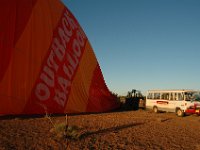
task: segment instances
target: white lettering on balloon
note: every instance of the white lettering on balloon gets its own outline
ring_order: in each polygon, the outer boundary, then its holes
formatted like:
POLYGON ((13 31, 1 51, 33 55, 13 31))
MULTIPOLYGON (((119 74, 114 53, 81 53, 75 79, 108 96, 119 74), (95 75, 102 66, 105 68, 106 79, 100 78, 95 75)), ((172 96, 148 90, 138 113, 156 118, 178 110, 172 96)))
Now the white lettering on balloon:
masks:
POLYGON ((40 81, 36 84, 35 93, 36 97, 41 101, 45 101, 53 97, 52 99, 59 105, 62 107, 64 107, 66 101, 70 91, 69 91, 71 86, 72 78, 74 75, 79 63, 80 59, 81 56, 83 52, 82 49, 84 45, 86 38, 86 37, 83 31, 75 21, 70 15, 68 11, 66 9, 66 11, 61 19, 61 22, 57 29, 57 34, 53 38, 53 40, 50 47, 50 51, 49 55, 40 75, 40 81), (59 75, 58 72, 60 68, 64 72, 64 76, 59 75), (68 52, 70 48, 67 48, 67 44, 71 43, 70 49, 70 53, 68 52), (56 81, 59 86, 54 87, 55 85, 56 81), (52 93, 52 89, 53 87, 53 91, 52 93), (54 95, 51 94, 54 93, 54 95))

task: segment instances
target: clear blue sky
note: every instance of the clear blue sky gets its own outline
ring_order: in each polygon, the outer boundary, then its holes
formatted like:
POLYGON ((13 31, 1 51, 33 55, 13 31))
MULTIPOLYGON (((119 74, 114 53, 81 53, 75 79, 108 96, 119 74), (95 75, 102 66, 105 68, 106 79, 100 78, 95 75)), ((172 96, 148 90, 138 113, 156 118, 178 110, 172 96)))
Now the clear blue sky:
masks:
POLYGON ((140 90, 144 93, 150 89, 200 89, 200 0, 63 0, 66 6, 72 11, 84 30, 93 48, 101 67, 106 83, 110 90, 121 95, 126 95, 128 90, 129 91, 134 88, 140 90))

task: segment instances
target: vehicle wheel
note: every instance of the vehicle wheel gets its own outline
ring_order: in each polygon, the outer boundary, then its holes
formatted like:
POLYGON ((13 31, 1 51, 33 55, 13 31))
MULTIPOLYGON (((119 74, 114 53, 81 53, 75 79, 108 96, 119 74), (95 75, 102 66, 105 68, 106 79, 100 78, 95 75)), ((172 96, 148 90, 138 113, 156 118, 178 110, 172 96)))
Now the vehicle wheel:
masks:
POLYGON ((176 113, 178 117, 183 117, 184 116, 184 112, 180 109, 177 109, 176 113))
POLYGON ((159 112, 157 107, 155 105, 153 108, 153 112, 156 113, 158 113, 159 112))

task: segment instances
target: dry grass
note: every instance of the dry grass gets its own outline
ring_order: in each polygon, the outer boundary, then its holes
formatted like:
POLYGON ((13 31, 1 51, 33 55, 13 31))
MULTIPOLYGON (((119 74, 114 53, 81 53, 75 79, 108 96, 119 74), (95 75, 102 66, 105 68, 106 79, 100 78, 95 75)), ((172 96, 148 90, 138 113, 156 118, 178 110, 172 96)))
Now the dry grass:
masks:
POLYGON ((53 127, 50 130, 51 133, 54 133, 55 136, 59 138, 65 138, 73 140, 78 140, 81 136, 80 129, 79 127, 74 125, 72 126, 71 127, 68 123, 68 118, 67 113, 65 119, 66 119, 65 122, 58 123, 54 123, 51 118, 50 115, 49 116, 46 112, 45 118, 47 118, 50 122, 53 127))

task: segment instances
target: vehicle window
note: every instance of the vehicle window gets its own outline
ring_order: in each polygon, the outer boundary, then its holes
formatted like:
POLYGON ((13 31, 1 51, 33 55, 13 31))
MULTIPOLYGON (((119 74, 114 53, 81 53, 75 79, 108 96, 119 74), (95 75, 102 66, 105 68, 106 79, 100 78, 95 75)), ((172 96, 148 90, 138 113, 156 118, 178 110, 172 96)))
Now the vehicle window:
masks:
POLYGON ((194 93, 194 100, 196 101, 200 101, 200 93, 198 92, 199 93, 194 93))
POLYGON ((185 100, 188 101, 196 100, 199 101, 200 97, 199 93, 197 92, 188 92, 186 93, 185 94, 185 100))
POLYGON ((160 99, 160 93, 154 93, 154 99, 160 99))
POLYGON ((147 97, 148 99, 152 99, 153 97, 152 98, 152 93, 149 93, 147 97))
POLYGON ((174 100, 174 94, 172 93, 170 93, 170 100, 174 100))
POLYGON ((178 99, 176 100, 183 100, 183 94, 182 93, 178 93, 177 97, 178 99))
POLYGON ((177 93, 174 93, 174 100, 175 100, 179 99, 177 97, 177 93))
POLYGON ((161 99, 165 100, 169 100, 169 93, 162 93, 161 95, 161 99))

